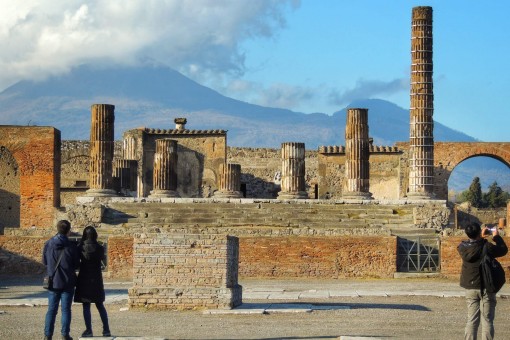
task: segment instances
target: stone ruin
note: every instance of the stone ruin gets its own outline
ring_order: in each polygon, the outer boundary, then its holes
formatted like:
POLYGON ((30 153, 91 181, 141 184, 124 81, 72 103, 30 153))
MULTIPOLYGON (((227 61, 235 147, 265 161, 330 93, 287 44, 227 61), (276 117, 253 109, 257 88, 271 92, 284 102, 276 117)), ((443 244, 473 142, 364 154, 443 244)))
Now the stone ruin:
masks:
MULTIPOLYGON (((186 128, 187 118, 175 118, 175 129, 138 128, 124 132, 121 144, 114 141, 115 106, 108 104, 92 104, 90 141, 81 143, 61 143, 59 131, 52 128, 30 127, 0 127, 2 168, 5 174, 0 193, 1 228, 6 230, 0 237, 0 268, 15 269, 9 264, 16 262, 27 271, 40 270, 40 247, 53 231, 54 220, 68 218, 78 229, 90 224, 96 225, 108 246, 108 274, 112 277, 130 276, 134 285, 129 291, 129 306, 181 309, 235 307, 242 302, 242 288, 238 283, 238 274, 248 277, 390 277, 399 267, 399 239, 411 235, 433 237, 450 224, 450 210, 446 203, 445 188, 449 172, 457 164, 476 153, 492 154, 510 164, 510 143, 486 143, 483 147, 467 145, 453 157, 444 150, 452 150, 450 144, 433 143, 432 9, 428 7, 413 8, 411 48, 412 59, 411 76, 410 140, 393 146, 374 146, 369 137, 368 110, 363 108, 348 109, 345 146, 322 146, 314 153, 305 150, 304 142, 283 142, 280 150, 228 149, 225 130, 191 130, 186 128), (246 183, 254 183, 262 188, 258 193, 246 183), (61 144, 66 156, 61 160, 61 144)), ((444 275, 457 274, 451 261, 443 256, 439 267, 444 275)), ((443 254, 450 254, 453 242, 444 242, 443 254)))

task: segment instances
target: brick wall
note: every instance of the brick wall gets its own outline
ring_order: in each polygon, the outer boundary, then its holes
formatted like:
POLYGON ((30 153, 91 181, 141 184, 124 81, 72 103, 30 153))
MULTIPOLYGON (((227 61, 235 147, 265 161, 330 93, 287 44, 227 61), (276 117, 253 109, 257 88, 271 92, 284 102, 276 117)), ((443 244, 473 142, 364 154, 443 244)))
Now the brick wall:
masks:
MULTIPOLYGON (((1 146, 7 148, 16 161, 19 168, 19 205, 20 217, 17 225, 9 225, 9 227, 15 227, 28 228, 32 226, 47 228, 53 226, 54 208, 60 206, 60 131, 52 127, 12 126, 1 126, 0 131, 1 146)), ((2 205, 8 203, 1 201, 2 205)))
POLYGON ((133 278, 133 237, 122 237, 114 236, 108 238, 107 247, 108 271, 108 276, 111 278, 133 278))
POLYGON ((44 244, 49 238, 35 237, 30 237, 10 236, 0 235, 0 272, 3 274, 25 274, 44 273, 45 268, 42 264, 42 252, 44 244))
POLYGON ((237 238, 224 235, 165 232, 160 230, 160 233, 143 233, 135 236, 134 245, 133 286, 129 291, 129 306, 134 307, 151 307, 171 309, 221 308, 234 307, 241 303, 241 287, 237 284, 239 244, 237 238))
MULTIPOLYGON (((457 251, 457 247, 462 240, 467 240, 467 237, 444 237, 441 241, 441 273, 447 277, 452 278, 460 278, 461 269, 462 261, 457 251)), ((505 270, 507 279, 510 283, 510 254, 508 254, 503 257, 497 259, 502 265, 505 270)), ((510 237, 506 236, 504 240, 508 247, 510 245, 510 237)))
POLYGON ((388 278, 393 276, 396 269, 396 237, 305 237, 246 237, 240 238, 240 256, 239 271, 241 277, 310 277, 333 278, 366 277, 388 278))

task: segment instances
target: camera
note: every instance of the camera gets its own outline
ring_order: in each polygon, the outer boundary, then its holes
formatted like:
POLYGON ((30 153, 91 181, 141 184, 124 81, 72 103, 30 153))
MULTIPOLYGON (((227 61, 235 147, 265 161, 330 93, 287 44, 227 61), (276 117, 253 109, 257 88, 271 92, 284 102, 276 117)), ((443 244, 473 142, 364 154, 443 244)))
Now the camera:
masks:
POLYGON ((484 235, 489 235, 498 229, 496 228, 498 227, 494 227, 490 228, 484 229, 485 231, 484 235))

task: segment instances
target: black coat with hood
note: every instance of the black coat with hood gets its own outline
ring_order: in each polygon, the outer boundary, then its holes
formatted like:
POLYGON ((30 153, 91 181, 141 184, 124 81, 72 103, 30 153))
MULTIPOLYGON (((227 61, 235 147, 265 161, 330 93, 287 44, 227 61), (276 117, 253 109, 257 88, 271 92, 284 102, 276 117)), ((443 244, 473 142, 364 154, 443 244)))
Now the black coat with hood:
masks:
POLYGON ((59 257, 62 251, 63 252, 59 265, 53 277, 53 290, 63 290, 68 291, 73 289, 76 284, 76 275, 75 271, 79 268, 79 254, 75 243, 71 242, 66 235, 61 234, 57 234, 46 242, 44 246, 42 262, 46 267, 46 274, 49 276, 53 275, 59 257))
POLYGON ((460 281, 460 286, 467 289, 481 289, 482 287, 480 272, 480 264, 482 256, 483 247, 487 242, 488 246, 487 252, 492 258, 504 256, 509 251, 504 241, 501 236, 497 235, 493 237, 494 245, 483 238, 476 240, 472 240, 462 241, 457 248, 458 252, 462 259, 462 265, 460 281))
POLYGON ((80 252, 80 270, 78 276, 78 280, 74 300, 75 302, 96 303, 105 301, 105 294, 101 266, 101 262, 104 258, 104 248, 96 241, 90 240, 86 240, 79 245, 80 252))

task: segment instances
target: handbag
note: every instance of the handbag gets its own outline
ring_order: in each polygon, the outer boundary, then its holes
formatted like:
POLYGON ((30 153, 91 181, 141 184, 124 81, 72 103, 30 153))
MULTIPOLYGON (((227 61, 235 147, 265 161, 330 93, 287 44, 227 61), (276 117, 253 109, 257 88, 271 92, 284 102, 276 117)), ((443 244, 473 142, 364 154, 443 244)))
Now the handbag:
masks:
POLYGON ((63 248, 60 252, 60 253, 59 257, 55 266, 55 268, 51 276, 48 276, 48 275, 43 278, 43 288, 46 289, 50 290, 53 289, 53 278, 57 270, 64 252, 64 250, 63 248))
POLYGON ((482 253, 482 259, 480 264, 480 268, 482 280, 482 289, 484 288, 489 293, 497 293, 502 287, 506 281, 505 275, 505 271, 501 265, 496 259, 492 257, 487 254, 487 249, 488 245, 485 242, 482 253))

